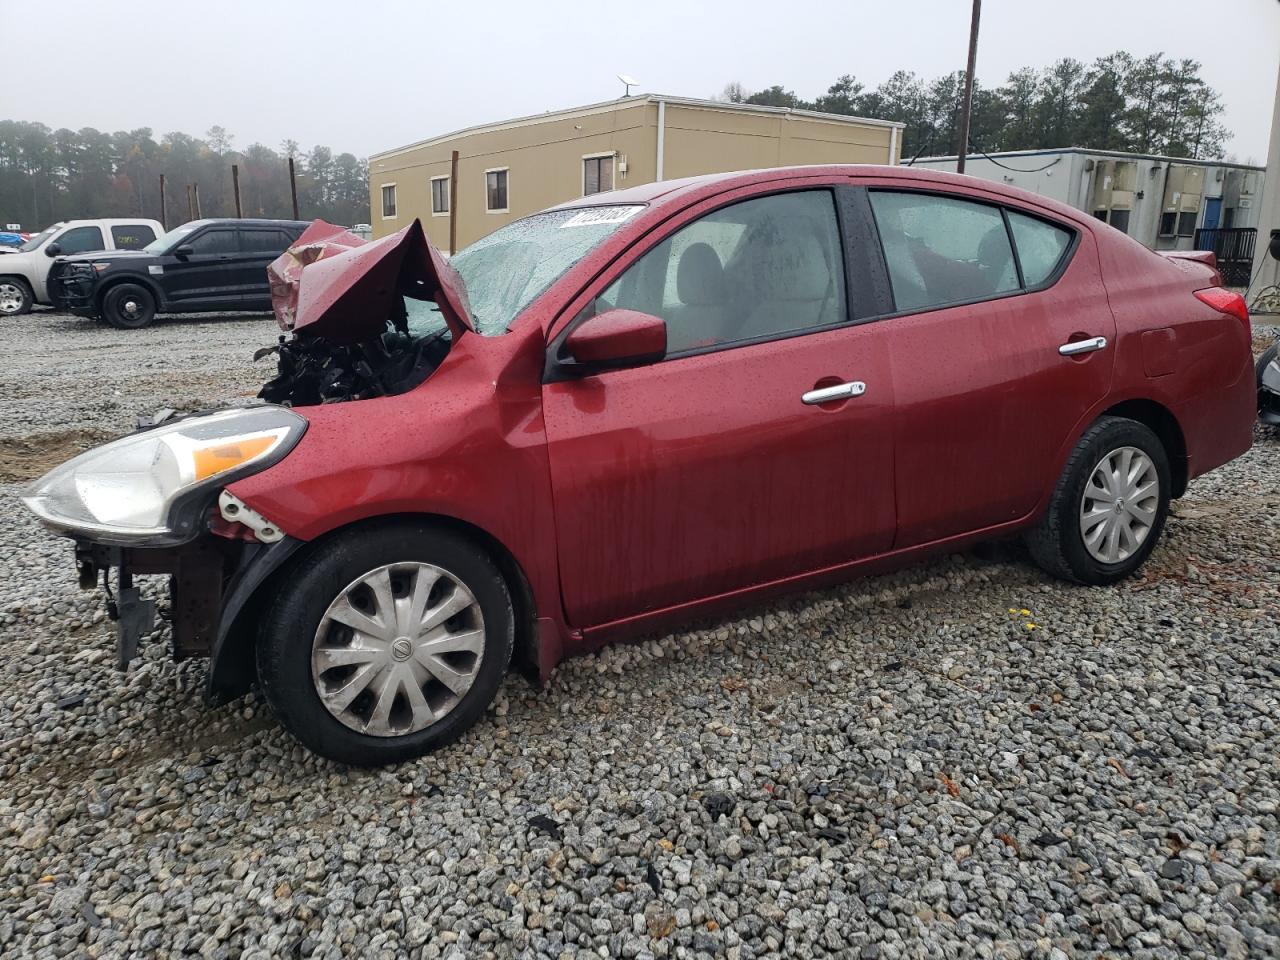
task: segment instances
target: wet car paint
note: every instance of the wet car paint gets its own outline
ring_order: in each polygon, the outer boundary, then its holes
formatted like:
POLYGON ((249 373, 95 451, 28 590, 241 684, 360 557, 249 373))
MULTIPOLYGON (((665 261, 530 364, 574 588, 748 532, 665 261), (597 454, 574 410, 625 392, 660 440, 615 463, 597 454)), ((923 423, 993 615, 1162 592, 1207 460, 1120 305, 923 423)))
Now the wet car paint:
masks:
POLYGON ((1193 299, 1191 291, 1213 279, 1206 265, 1175 265, 1059 203, 953 176, 882 168, 835 167, 721 176, 623 190, 598 201, 648 206, 547 289, 502 337, 461 336, 429 381, 403 396, 306 409, 312 428, 285 463, 231 485, 232 493, 304 542, 354 523, 406 513, 436 515, 470 526, 509 553, 529 583, 539 624, 538 664, 544 674, 563 654, 787 590, 886 567, 1030 524, 1046 501, 1077 437, 1099 414, 1129 400, 1158 404, 1185 435, 1188 477, 1200 474, 1249 448, 1252 412, 1242 418, 1240 378, 1249 350, 1241 325, 1193 299), (994 200, 1072 225, 1082 239, 1064 278, 1045 291, 897 318, 545 385, 545 349, 587 302, 646 249, 704 210, 776 189, 896 183, 994 200), (867 395, 836 410, 798 406, 798 394, 835 376, 868 379, 867 395), (1174 373, 1149 378, 1142 361, 1142 333, 1174 328, 1177 360, 1174 373), (1076 334, 1114 336, 1115 350, 1077 361, 1045 353, 1076 334), (1033 354, 994 358, 1027 317, 1038 333, 1033 354), (1005 490, 993 497, 975 463, 1012 466, 1005 490), (743 461, 773 480, 743 486, 743 461), (946 504, 972 504, 951 517, 946 504))

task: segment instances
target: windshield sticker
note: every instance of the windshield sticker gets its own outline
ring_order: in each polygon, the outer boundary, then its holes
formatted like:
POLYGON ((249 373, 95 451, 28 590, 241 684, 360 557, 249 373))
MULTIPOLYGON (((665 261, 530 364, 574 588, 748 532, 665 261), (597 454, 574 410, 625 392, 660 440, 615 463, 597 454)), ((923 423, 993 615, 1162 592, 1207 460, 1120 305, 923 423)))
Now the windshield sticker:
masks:
POLYGON ((581 211, 559 225, 561 229, 574 227, 593 226, 622 223, 634 216, 643 208, 639 206, 621 206, 586 209, 581 211))

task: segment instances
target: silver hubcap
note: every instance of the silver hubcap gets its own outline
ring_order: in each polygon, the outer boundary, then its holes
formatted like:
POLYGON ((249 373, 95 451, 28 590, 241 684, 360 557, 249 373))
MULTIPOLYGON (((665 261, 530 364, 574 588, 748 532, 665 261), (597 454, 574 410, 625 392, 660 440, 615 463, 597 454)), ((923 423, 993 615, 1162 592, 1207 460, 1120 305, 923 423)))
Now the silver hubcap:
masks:
POLYGON ((1120 563, 1137 551, 1149 535, 1156 518, 1159 505, 1159 479, 1154 463, 1138 448, 1127 446, 1111 451, 1096 465, 1084 490, 1080 511, 1080 530, 1087 550, 1095 559, 1108 564, 1120 563))
POLYGON ((122 305, 122 311, 127 318, 131 319, 137 319, 140 314, 139 304, 134 300, 126 300, 122 305))
POLYGON ((388 737, 419 732, 447 715, 473 685, 483 658, 485 632, 479 603, 465 585, 450 573, 429 563, 409 562, 381 566, 350 583, 328 607, 317 628, 312 655, 312 676, 316 691, 330 713, 348 727, 363 734, 388 737))
POLYGON ((20 310, 23 302, 22 292, 14 283, 0 283, 0 313, 7 314, 13 314, 20 310))

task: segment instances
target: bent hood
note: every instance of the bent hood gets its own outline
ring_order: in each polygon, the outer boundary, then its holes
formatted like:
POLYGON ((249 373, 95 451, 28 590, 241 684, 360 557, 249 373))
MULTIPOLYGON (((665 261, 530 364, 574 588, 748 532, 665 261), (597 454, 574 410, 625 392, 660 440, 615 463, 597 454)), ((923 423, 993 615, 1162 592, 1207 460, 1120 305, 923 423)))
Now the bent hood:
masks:
POLYGON ((455 338, 473 328, 465 286, 459 274, 426 237, 419 219, 390 236, 369 243, 340 227, 316 219, 290 248, 267 267, 273 308, 279 326, 286 331, 305 332, 341 343, 355 343, 380 334, 401 297, 435 302, 455 338))

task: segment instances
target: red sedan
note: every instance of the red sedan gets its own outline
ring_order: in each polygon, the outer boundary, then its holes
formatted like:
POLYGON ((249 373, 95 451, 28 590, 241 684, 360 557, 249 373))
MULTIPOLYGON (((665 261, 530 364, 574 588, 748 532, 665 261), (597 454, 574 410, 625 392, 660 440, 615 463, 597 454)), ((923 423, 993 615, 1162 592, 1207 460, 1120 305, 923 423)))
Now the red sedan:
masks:
POLYGON ((25 501, 49 526, 73 538, 86 587, 116 568, 121 664, 150 630, 151 603, 132 581, 135 573, 171 573, 175 656, 209 655, 211 700, 239 695, 256 677, 281 722, 315 752, 364 765, 413 757, 456 738, 482 715, 513 660, 544 677, 563 656, 771 596, 893 567, 986 538, 1023 533, 1037 562, 1056 577, 1104 585, 1133 573, 1156 547, 1169 505, 1193 479, 1249 449, 1255 409, 1248 312, 1201 254, 1159 256, 1097 220, 1040 197, 973 179, 896 167, 782 168, 657 183, 577 200, 506 226, 446 261, 426 242, 419 224, 370 244, 311 232, 276 266, 282 323, 292 330, 262 406, 170 421, 84 454, 36 482, 25 501))

